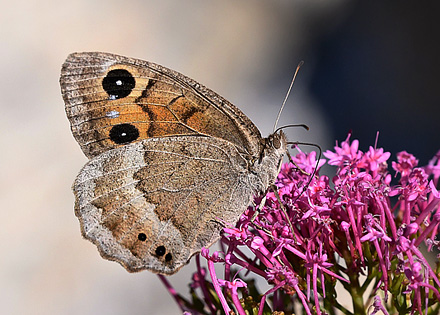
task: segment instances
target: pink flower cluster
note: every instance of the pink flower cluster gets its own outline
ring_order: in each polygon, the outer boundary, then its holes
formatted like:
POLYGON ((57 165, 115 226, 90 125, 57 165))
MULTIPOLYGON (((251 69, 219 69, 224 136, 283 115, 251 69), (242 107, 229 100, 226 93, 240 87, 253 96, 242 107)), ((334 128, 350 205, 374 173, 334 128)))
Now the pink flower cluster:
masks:
POLYGON ((397 153, 397 162, 390 163, 395 173, 394 178, 388 171, 389 152, 371 146, 367 152, 360 151, 358 140, 350 141, 350 136, 332 151, 324 152, 328 165, 337 167, 336 173, 331 182, 327 176, 319 175, 319 169, 325 164, 325 160, 316 161, 316 152, 306 154, 300 151, 293 159, 293 163, 284 164, 276 182, 277 192, 268 192, 265 198, 259 197, 255 199, 255 205, 248 208, 235 227, 225 227, 221 244, 223 250, 210 255, 206 248, 201 254, 207 261, 209 270, 199 267, 193 277, 192 290, 200 287, 203 307, 199 305, 198 311, 185 307, 188 312, 213 313, 221 307, 227 315, 232 311, 239 314, 253 313, 264 314, 276 311, 294 312, 299 307, 308 314, 327 314, 336 309, 347 312, 346 303, 339 301, 335 286, 338 282, 350 293, 353 314, 366 314, 368 309, 376 312, 405 314, 409 313, 428 314, 428 310, 440 310, 440 301, 438 267, 434 269, 419 248, 422 243, 430 250, 439 246, 436 236, 440 219, 440 194, 436 189, 440 175, 440 151, 427 167, 418 167, 418 159, 406 152, 397 153), (268 291, 259 293, 252 277, 262 278, 272 286, 268 291), (223 276, 218 278, 214 268, 215 264, 223 264, 223 276))

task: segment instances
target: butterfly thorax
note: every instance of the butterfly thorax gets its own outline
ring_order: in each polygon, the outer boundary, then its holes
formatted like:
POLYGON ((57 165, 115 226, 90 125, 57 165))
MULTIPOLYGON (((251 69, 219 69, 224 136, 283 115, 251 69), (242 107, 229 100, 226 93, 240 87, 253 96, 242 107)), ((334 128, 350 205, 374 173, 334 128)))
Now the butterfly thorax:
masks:
POLYGON ((281 167, 282 161, 287 149, 287 139, 285 134, 281 131, 270 135, 266 138, 261 138, 261 147, 259 156, 251 167, 251 172, 256 175, 254 186, 257 191, 264 193, 269 186, 274 183, 281 167))

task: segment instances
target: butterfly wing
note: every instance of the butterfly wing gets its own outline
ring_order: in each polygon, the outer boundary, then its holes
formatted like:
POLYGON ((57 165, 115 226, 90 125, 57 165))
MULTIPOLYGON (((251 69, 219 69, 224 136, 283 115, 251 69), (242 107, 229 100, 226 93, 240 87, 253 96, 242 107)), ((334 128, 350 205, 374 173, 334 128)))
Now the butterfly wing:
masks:
POLYGON ((202 135, 220 138, 235 144, 244 153, 254 156, 258 155, 261 136, 254 124, 237 108, 219 95, 182 74, 156 64, 136 59, 105 53, 92 52, 90 53, 74 53, 69 55, 62 68, 60 81, 66 112, 70 122, 73 134, 85 154, 90 158, 110 149, 149 138, 183 135, 202 135))
POLYGON ((80 219, 83 236, 97 245, 103 257, 120 263, 130 272, 148 269, 157 273, 172 274, 178 271, 195 253, 200 251, 203 246, 207 247, 217 240, 225 223, 234 224, 248 205, 255 190, 262 189, 258 177, 247 172, 247 162, 232 144, 223 140, 200 136, 173 136, 162 138, 152 138, 107 151, 89 161, 81 171, 73 186, 76 198, 76 214, 80 219))

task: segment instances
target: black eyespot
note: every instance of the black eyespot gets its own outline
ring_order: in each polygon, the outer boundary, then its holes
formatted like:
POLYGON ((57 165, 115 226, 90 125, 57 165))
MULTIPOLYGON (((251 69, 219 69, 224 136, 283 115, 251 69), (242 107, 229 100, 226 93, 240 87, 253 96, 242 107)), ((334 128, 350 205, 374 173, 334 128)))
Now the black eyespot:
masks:
POLYGON ((144 241, 148 238, 147 237, 145 233, 139 233, 138 235, 138 239, 141 241, 144 241))
POLYGON ((159 256, 163 256, 165 254, 166 250, 164 246, 158 246, 155 251, 156 255, 159 256))
POLYGON ((131 142, 135 140, 139 137, 139 131, 135 126, 130 124, 124 123, 125 124, 121 124, 113 126, 109 134, 110 139, 117 144, 122 144, 131 142))
POLYGON ((102 86, 109 96, 110 99, 113 100, 123 98, 129 95, 135 86, 135 80, 131 74, 131 73, 124 69, 116 69, 108 72, 104 78, 102 82, 102 86))
POLYGON ((168 262, 172 260, 172 256, 171 253, 167 253, 169 254, 166 254, 165 259, 166 262, 168 262))

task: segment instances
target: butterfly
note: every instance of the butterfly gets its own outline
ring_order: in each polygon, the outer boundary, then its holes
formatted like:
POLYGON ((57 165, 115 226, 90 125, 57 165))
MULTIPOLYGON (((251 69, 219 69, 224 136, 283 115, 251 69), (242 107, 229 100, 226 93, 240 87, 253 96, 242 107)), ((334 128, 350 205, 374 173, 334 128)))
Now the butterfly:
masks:
POLYGON ((193 255, 217 241, 225 224, 235 224, 256 193, 263 193, 275 181, 285 154, 287 139, 282 130, 262 139, 258 129, 247 116, 224 98, 197 82, 171 69, 149 62, 107 53, 86 52, 70 54, 62 66, 60 82, 66 112, 74 137, 89 160, 79 173, 73 185, 75 200, 75 213, 80 223, 82 235, 96 245, 102 257, 118 262, 130 272, 145 270, 167 275, 174 274, 187 263, 193 255))

